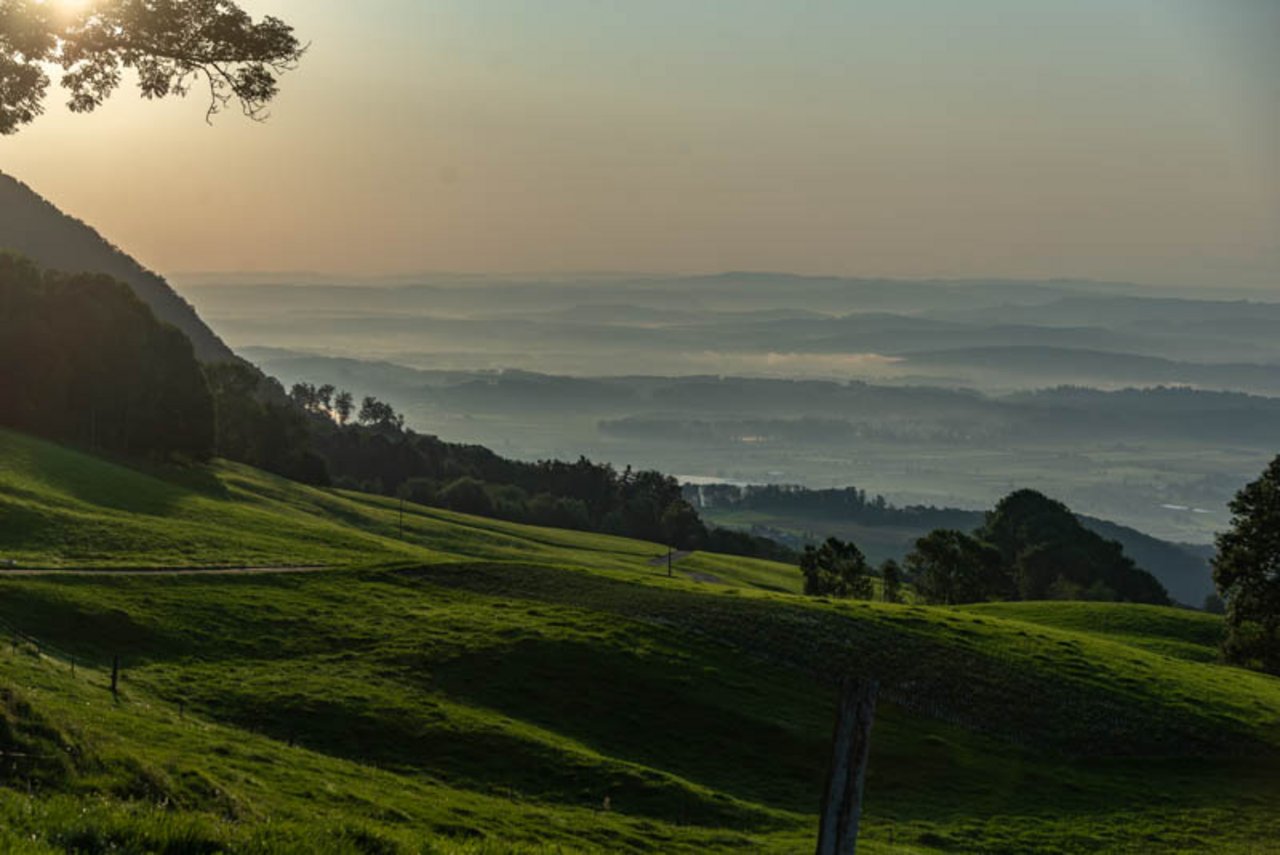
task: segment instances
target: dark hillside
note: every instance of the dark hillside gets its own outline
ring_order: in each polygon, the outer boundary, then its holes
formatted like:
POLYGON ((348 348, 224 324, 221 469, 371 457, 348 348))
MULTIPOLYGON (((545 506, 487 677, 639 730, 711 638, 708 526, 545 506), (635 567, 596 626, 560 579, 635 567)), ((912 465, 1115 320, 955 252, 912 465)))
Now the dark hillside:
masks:
POLYGON ((198 358, 205 363, 234 360, 234 354, 197 315, 192 307, 161 278, 112 245, 90 226, 63 213, 24 184, 11 176, 0 172, 0 249, 14 250, 33 259, 43 267, 75 273, 84 272, 107 274, 128 284, 160 319, 180 329, 191 340, 198 358))
POLYGON ((0 252, 0 425, 94 449, 139 456, 165 456, 176 454, 207 460, 214 448, 214 403, 189 341, 178 329, 160 322, 126 285, 103 275, 45 272, 26 259, 0 252))

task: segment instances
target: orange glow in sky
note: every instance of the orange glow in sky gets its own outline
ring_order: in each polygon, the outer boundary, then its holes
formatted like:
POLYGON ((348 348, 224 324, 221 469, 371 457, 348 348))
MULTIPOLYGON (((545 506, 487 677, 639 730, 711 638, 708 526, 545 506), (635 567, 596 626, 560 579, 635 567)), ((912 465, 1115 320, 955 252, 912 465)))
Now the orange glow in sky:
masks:
POLYGON ((325 272, 644 270, 657 272, 744 269, 898 277, 1080 277, 1194 285, 1280 286, 1280 13, 1274 0, 866 0, 599 3, 588 0, 430 0, 244 0, 248 12, 281 16, 312 46, 299 71, 285 77, 269 122, 255 125, 230 110, 206 126, 198 87, 187 100, 143 101, 127 85, 91 116, 69 115, 55 84, 46 115, 14 137, 0 138, 0 166, 161 272, 208 270, 309 270, 325 272))

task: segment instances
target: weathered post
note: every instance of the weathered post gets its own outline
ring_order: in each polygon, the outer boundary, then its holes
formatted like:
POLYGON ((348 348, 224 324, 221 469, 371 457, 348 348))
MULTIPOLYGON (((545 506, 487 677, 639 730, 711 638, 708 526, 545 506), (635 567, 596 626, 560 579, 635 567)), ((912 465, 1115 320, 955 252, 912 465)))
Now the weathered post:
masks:
POLYGON ((667 558, 667 564, 668 576, 670 579, 673 575, 673 547, 669 547, 667 558))
POLYGON ((840 685, 833 741, 831 766, 821 811, 817 855, 854 855, 859 831, 871 732, 879 686, 878 681, 847 678, 840 685))
POLYGON ((118 654, 117 656, 113 656, 113 660, 111 678, 111 691, 114 697, 118 698, 119 663, 120 663, 118 654))

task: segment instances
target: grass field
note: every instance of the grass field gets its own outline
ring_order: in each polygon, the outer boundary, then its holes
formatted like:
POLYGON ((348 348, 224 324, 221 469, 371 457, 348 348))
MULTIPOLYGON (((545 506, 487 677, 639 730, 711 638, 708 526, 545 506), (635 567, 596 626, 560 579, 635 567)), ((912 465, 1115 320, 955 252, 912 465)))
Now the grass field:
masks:
POLYGON ((240 467, 135 470, 0 432, 0 556, 43 567, 329 566, 315 574, 38 576, 0 579, 0 624, 24 638, 0 651, 0 850, 19 852, 796 852, 811 849, 833 705, 830 677, 847 672, 879 677, 885 686, 874 735, 864 832, 867 852, 1268 852, 1280 838, 1280 681, 1213 663, 1217 618, 1173 609, 1105 604, 993 604, 957 610, 803 599, 794 567, 695 553, 671 579, 647 562, 663 548, 624 539, 518 526, 407 505, 401 541, 398 502, 306 488, 240 467), (122 693, 115 701, 107 688, 112 657, 123 662, 122 693))

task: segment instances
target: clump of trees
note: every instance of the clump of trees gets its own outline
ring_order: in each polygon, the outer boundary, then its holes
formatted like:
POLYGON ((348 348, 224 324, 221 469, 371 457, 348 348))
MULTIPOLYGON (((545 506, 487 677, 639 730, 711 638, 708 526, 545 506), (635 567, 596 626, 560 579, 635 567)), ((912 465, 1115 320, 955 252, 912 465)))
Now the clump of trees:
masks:
POLYGON ((179 455, 198 460, 208 459, 215 451, 213 399, 189 340, 178 329, 158 321, 127 285, 105 276, 42 271, 26 258, 0 252, 0 425, 98 450, 137 456, 165 457, 179 455))
POLYGON ((1277 456, 1257 479, 1240 490, 1229 506, 1233 515, 1230 528, 1217 538, 1217 554, 1213 562, 1215 584, 1225 606, 1227 632, 1221 649, 1227 661, 1280 675, 1280 456, 1277 456))
POLYGON ((830 536, 819 547, 807 546, 800 558, 800 568, 804 578, 804 593, 813 596, 826 596, 871 599, 874 591, 869 565, 862 551, 854 544, 830 536))
POLYGON ((330 482, 326 462, 314 451, 310 423, 307 412, 286 396, 278 383, 250 365, 240 362, 205 365, 205 373, 215 404, 216 456, 250 465, 301 482, 316 485, 326 485, 330 482))
POLYGON ((1170 603, 1168 592, 1153 575, 1137 566, 1118 542, 1104 538, 1084 527, 1068 507, 1033 490, 1019 490, 1004 498, 987 516, 984 524, 974 536, 999 550, 1001 565, 1012 586, 1011 597, 1023 600, 1076 599, 1131 602, 1166 605, 1170 603))
POLYGON ((885 602, 900 601, 904 583, 911 582, 918 597, 928 603, 950 605, 997 600, 1083 599, 1168 604, 1169 595, 1154 576, 1136 566, 1119 545, 1085 528, 1066 506, 1032 490, 1019 490, 1004 498, 985 518, 984 524, 970 534, 954 528, 940 528, 917 540, 903 567, 890 559, 874 572, 856 546, 831 537, 819 547, 807 546, 800 562, 807 594, 870 598, 874 576, 879 575, 885 602))
POLYGON ((1137 567, 1120 545, 1089 531, 1065 505, 1032 490, 1019 490, 1004 498, 986 517, 984 524, 971 534, 954 529, 938 529, 918 540, 906 560, 907 572, 919 596, 927 602, 948 605, 995 600, 1095 600, 1169 604, 1168 593, 1153 575, 1137 567))
POLYGON ((900 566, 893 560, 886 560, 878 570, 872 567, 857 544, 829 536, 820 546, 807 545, 800 557, 799 565, 804 578, 804 593, 813 596, 862 599, 870 600, 875 598, 875 578, 880 577, 882 599, 886 602, 900 602, 902 595, 902 574, 900 566))
POLYGON ((955 529, 938 529, 919 539, 906 561, 919 595, 927 602, 946 605, 1012 598, 1013 590, 1012 580, 1002 563, 999 551, 988 543, 955 529))

